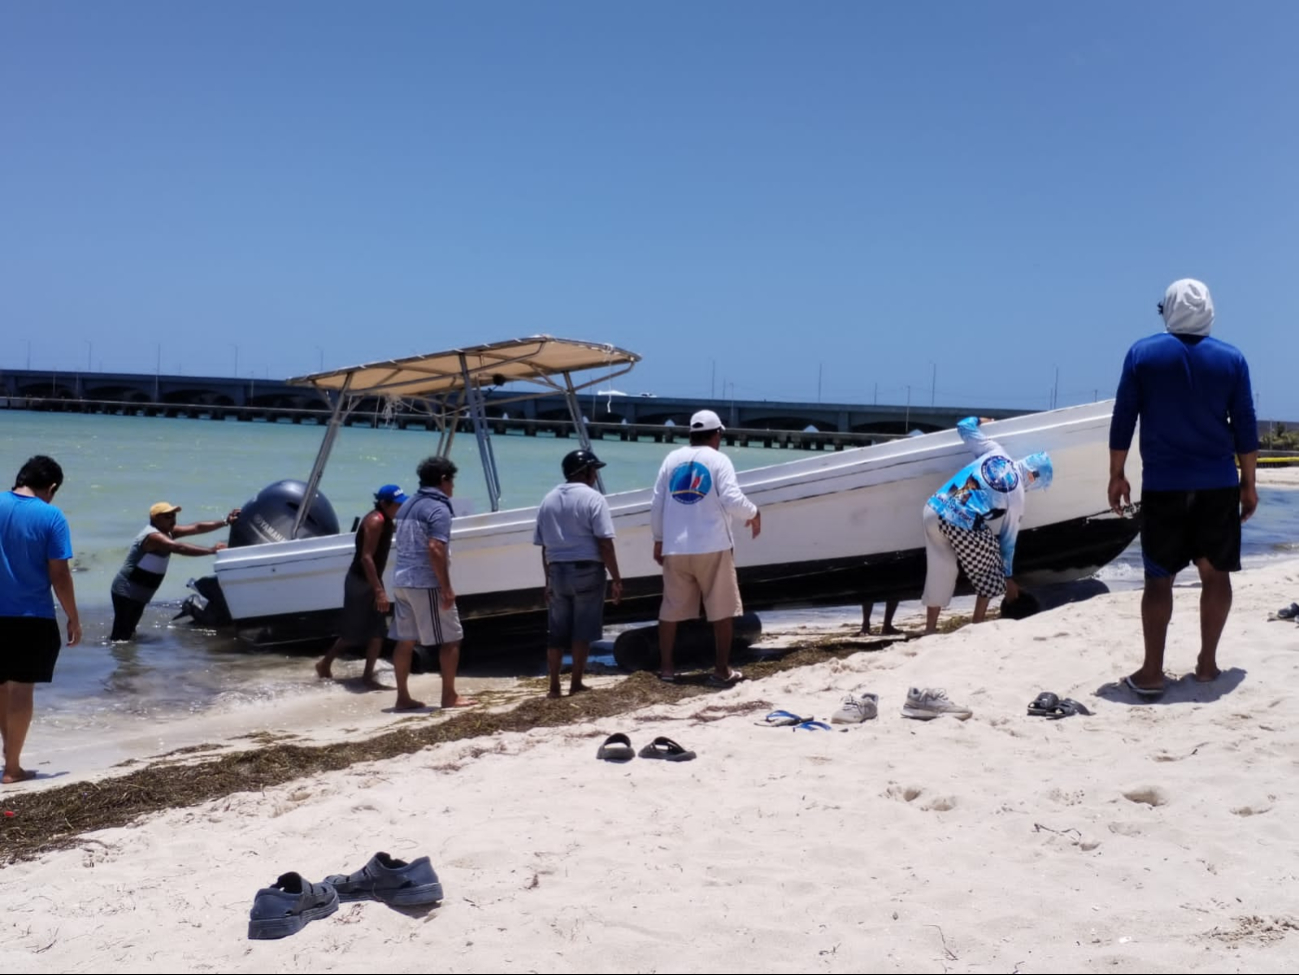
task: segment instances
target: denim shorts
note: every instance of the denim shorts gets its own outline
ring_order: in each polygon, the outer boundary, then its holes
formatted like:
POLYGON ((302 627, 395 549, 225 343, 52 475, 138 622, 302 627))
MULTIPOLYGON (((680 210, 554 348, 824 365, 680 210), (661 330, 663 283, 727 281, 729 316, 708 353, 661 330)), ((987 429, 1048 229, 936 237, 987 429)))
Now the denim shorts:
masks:
POLYGON ((603 611, 606 589, 606 568, 602 561, 584 562, 555 562, 548 566, 550 594, 548 604, 548 646, 560 649, 569 649, 574 641, 589 642, 601 639, 603 632, 603 611))

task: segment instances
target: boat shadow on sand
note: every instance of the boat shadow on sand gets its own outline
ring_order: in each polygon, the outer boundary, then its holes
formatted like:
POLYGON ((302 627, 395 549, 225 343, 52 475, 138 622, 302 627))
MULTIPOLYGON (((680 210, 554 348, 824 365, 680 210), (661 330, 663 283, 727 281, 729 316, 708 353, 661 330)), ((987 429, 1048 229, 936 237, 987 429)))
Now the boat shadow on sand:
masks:
POLYGON ((1244 668, 1233 667, 1222 671, 1218 678, 1211 682, 1198 682, 1192 674, 1187 674, 1175 680, 1166 680, 1164 693, 1158 697, 1141 697, 1133 692, 1122 679, 1106 683, 1096 690, 1095 696, 1114 703, 1134 706, 1192 704, 1214 703, 1235 691, 1245 680, 1247 672, 1244 668))

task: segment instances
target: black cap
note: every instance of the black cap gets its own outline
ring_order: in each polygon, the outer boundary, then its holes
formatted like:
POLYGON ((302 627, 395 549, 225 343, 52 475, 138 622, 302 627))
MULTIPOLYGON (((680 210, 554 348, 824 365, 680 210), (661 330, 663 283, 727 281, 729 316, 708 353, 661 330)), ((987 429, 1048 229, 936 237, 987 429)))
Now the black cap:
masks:
POLYGON ((588 468, 598 469, 606 466, 591 450, 579 449, 569 453, 563 458, 562 465, 563 473, 566 479, 570 479, 588 468))

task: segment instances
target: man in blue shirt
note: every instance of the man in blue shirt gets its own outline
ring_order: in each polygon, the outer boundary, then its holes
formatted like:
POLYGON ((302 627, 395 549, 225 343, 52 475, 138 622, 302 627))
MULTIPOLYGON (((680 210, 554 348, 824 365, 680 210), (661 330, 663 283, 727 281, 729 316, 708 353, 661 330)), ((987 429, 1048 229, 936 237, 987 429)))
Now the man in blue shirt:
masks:
POLYGON ((0 497, 0 735, 3 739, 4 767, 2 782, 8 784, 30 779, 36 774, 22 769, 20 757, 33 714, 34 684, 51 682, 61 644, 51 587, 67 615, 67 642, 70 647, 80 642, 81 631, 69 561, 73 555, 67 521, 52 501, 63 480, 62 468, 50 457, 31 457, 19 472, 13 490, 0 497))
POLYGON ((425 646, 438 646, 442 684, 441 707, 446 708, 470 706, 478 702, 457 695, 455 681, 463 632, 449 575, 451 526, 453 515, 451 501, 457 467, 448 457, 430 456, 418 465, 419 491, 404 502, 395 517, 394 618, 389 637, 397 641, 393 655, 397 692, 396 711, 424 708, 424 704, 412 698, 407 688, 415 642, 425 646))
POLYGON ((1212 681, 1220 674, 1216 661, 1217 646, 1232 603, 1231 572, 1240 570, 1241 523, 1253 514, 1258 503, 1255 475, 1259 443, 1247 362, 1238 349, 1209 336, 1215 310, 1206 284, 1183 278, 1170 285, 1159 308, 1167 331, 1138 341, 1127 353, 1117 393, 1110 434, 1111 461, 1108 501, 1117 514, 1130 500, 1131 489, 1124 470, 1137 420, 1141 426, 1143 549, 1145 580, 1142 608, 1145 656, 1143 666, 1124 681, 1137 696, 1156 697, 1164 692, 1163 666, 1167 629, 1173 610, 1173 582, 1176 574, 1193 561, 1201 575, 1201 645, 1195 673, 1198 682, 1212 681))
POLYGON ((566 480, 547 494, 538 509, 533 544, 541 546, 548 613, 548 645, 549 698, 559 698, 562 661, 565 651, 572 652, 570 694, 588 690, 582 681, 591 643, 601 638, 607 571, 612 580, 612 595, 615 605, 621 601, 622 583, 613 542, 615 534, 608 502, 596 488, 598 470, 606 466, 591 450, 579 449, 564 456, 561 466, 566 480))

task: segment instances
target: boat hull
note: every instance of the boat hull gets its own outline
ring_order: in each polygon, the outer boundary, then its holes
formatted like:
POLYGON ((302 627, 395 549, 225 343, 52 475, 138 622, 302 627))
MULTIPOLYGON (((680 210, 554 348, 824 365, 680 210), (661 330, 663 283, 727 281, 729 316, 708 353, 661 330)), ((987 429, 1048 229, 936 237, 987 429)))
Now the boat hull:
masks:
MULTIPOLYGON (((920 594, 926 572, 920 514, 927 497, 971 457, 954 430, 894 443, 822 455, 740 473, 741 488, 763 511, 763 531, 757 540, 736 527, 736 563, 746 609, 763 610, 796 605, 833 605, 889 597, 914 598, 920 594)), ((1051 490, 1030 493, 1016 558, 1016 575, 1026 584, 1084 578, 1117 556, 1136 537, 1136 521, 1105 512, 1110 405, 1097 404, 1002 421, 990 431, 1013 456, 1045 449, 1052 454, 1056 476, 1051 490)), ((218 554, 215 573, 237 629, 253 643, 269 644, 334 634, 342 598, 342 580, 354 552, 352 534, 235 548, 218 554)), ((457 518, 453 530, 452 575, 468 640, 488 636, 528 642, 544 640, 545 616, 540 560, 532 541, 536 509, 532 507, 457 518)), ((624 583, 623 604, 606 606, 606 621, 614 623, 655 619, 661 592, 660 569, 652 559, 649 489, 609 495, 624 583)))

